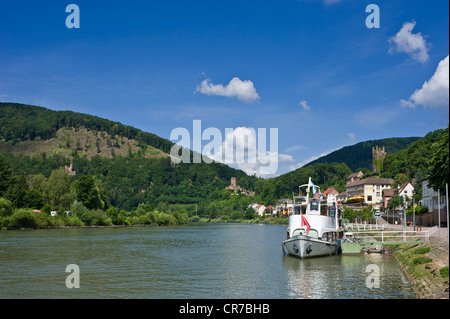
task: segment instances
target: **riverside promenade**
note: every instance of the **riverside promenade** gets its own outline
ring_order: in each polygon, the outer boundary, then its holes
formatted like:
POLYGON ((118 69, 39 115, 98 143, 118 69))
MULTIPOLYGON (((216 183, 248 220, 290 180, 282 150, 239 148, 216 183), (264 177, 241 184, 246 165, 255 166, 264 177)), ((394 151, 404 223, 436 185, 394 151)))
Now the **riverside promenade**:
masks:
MULTIPOLYGON (((433 260, 425 265, 411 266, 411 258, 415 258, 418 256, 407 252, 399 252, 394 254, 399 262, 405 274, 411 283, 416 293, 418 298, 425 299, 449 299, 449 277, 444 278, 440 275, 439 270, 445 267, 449 267, 449 249, 447 227, 441 227, 430 236, 428 241, 418 246, 430 247, 430 251, 425 255, 433 260)), ((392 225, 384 222, 385 230, 403 231, 403 225, 392 225)), ((407 226, 405 231, 414 231, 414 226, 407 226)), ((422 227, 422 231, 426 232, 432 227, 422 227)))

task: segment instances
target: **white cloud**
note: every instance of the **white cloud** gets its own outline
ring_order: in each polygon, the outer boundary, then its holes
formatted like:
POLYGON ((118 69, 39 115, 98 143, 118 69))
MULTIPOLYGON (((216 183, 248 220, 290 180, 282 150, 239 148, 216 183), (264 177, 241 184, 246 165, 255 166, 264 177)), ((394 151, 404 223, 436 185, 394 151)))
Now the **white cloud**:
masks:
POLYGON ((308 105, 307 101, 303 100, 299 102, 299 105, 302 106, 303 110, 308 111, 310 111, 311 107, 308 105))
POLYGON ((264 174, 264 167, 270 167, 274 162, 276 167, 278 167, 278 163, 287 162, 293 162, 294 160, 292 156, 287 154, 278 153, 278 145, 263 145, 265 149, 258 149, 259 145, 256 134, 255 129, 244 127, 239 127, 227 133, 223 142, 213 154, 209 153, 204 155, 218 162, 229 164, 242 170, 249 175, 254 175, 266 177, 273 176, 277 172, 273 172, 270 174, 264 174))
POLYGON ((422 105, 423 107, 438 108, 442 107, 447 108, 449 107, 449 56, 448 56, 442 60, 441 60, 435 72, 431 78, 423 84, 422 88, 416 90, 410 97, 408 101, 401 100, 401 105, 409 107, 414 107, 417 105, 422 105))
POLYGON ((225 86, 221 84, 213 84, 208 82, 211 80, 205 80, 197 87, 196 91, 206 95, 213 95, 229 97, 235 97, 244 102, 251 103, 259 99, 260 98, 255 88, 253 83, 249 80, 242 81, 237 77, 235 77, 225 86))
POLYGON ((394 36, 389 39, 391 46, 388 53, 400 52, 401 53, 405 53, 411 56, 411 58, 424 64, 429 59, 428 52, 430 46, 420 32, 415 34, 412 33, 412 31, 416 25, 415 21, 410 22, 405 22, 399 32, 394 36))
POLYGON ((347 134, 350 138, 352 142, 353 141, 355 140, 355 133, 351 132, 347 134))

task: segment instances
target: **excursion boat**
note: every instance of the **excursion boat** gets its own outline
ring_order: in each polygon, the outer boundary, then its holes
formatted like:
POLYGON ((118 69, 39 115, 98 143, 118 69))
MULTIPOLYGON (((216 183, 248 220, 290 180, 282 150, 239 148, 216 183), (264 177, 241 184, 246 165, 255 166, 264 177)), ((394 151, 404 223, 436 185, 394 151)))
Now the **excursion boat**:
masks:
POLYGON ((337 200, 337 196, 329 195, 326 200, 321 196, 320 187, 313 184, 310 177, 307 184, 299 186, 299 196, 294 196, 294 209, 293 214, 289 216, 289 225, 287 229, 287 238, 283 241, 282 246, 290 255, 302 258, 308 258, 333 255, 338 253, 340 246, 340 240, 343 236, 342 219, 342 206, 337 200), (306 186, 306 197, 301 195, 301 188, 306 186), (312 190, 312 196, 309 195, 312 190))

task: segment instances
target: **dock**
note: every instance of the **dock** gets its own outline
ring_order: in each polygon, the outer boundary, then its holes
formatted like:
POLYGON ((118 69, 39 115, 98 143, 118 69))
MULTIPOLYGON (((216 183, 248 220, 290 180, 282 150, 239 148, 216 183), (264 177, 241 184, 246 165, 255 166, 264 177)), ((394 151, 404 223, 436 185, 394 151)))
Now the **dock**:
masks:
POLYGON ((429 241, 430 236, 434 234, 439 227, 435 226, 427 231, 388 230, 388 231, 383 230, 371 229, 353 232, 346 232, 346 237, 342 240, 341 245, 342 254, 359 254, 363 251, 370 252, 382 252, 384 245, 394 245, 407 244, 411 245, 420 244, 429 241))

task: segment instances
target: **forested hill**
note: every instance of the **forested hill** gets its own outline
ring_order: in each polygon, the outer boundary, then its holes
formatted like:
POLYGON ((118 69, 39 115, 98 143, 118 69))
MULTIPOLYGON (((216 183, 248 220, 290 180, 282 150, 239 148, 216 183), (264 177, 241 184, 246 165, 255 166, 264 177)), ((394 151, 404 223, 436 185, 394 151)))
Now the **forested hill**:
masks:
POLYGON ((385 151, 389 154, 393 154, 399 151, 407 148, 413 143, 420 139, 420 137, 406 137, 404 138, 389 138, 377 140, 372 140, 358 143, 354 145, 344 147, 327 155, 320 157, 304 166, 308 166, 319 163, 346 163, 349 168, 353 171, 363 168, 372 169, 372 147, 378 146, 380 147, 385 146, 385 151))
MULTIPOLYGON (((129 210, 135 209, 140 203, 184 205, 191 205, 189 209, 195 209, 196 203, 200 214, 211 201, 228 198, 229 192, 225 189, 230 183, 231 177, 236 177, 240 186, 248 190, 254 190, 257 178, 220 163, 179 164, 174 166, 169 155, 173 143, 154 134, 144 132, 135 128, 94 116, 68 111, 53 111, 42 107, 11 103, 0 103, 0 158, 6 166, 10 168, 15 177, 4 189, 0 189, 0 196, 11 200, 16 207, 40 208, 39 203, 50 203, 53 209, 69 209, 74 199, 72 187, 81 176, 94 176, 99 189, 103 189, 108 201, 112 206, 129 210), (46 194, 45 186, 53 180, 52 175, 71 164, 75 174, 60 197, 68 199, 62 202, 46 194), (42 200, 24 202, 20 201, 23 196, 15 196, 14 193, 26 192, 37 190, 34 195, 42 200), (35 179, 39 180, 38 186, 32 185, 35 179)), ((231 209, 238 209, 229 204, 231 209)), ((247 203, 238 205, 246 207, 247 203)))
POLYGON ((130 126, 123 125, 123 124, 94 116, 70 111, 54 111, 42 107, 13 103, 0 103, 0 140, 14 144, 21 141, 47 140, 56 137, 59 130, 63 128, 73 128, 77 130, 83 128, 92 131, 96 131, 105 133, 112 138, 125 138, 135 140, 139 143, 151 146, 164 152, 169 153, 173 143, 154 134, 145 132, 130 126))

